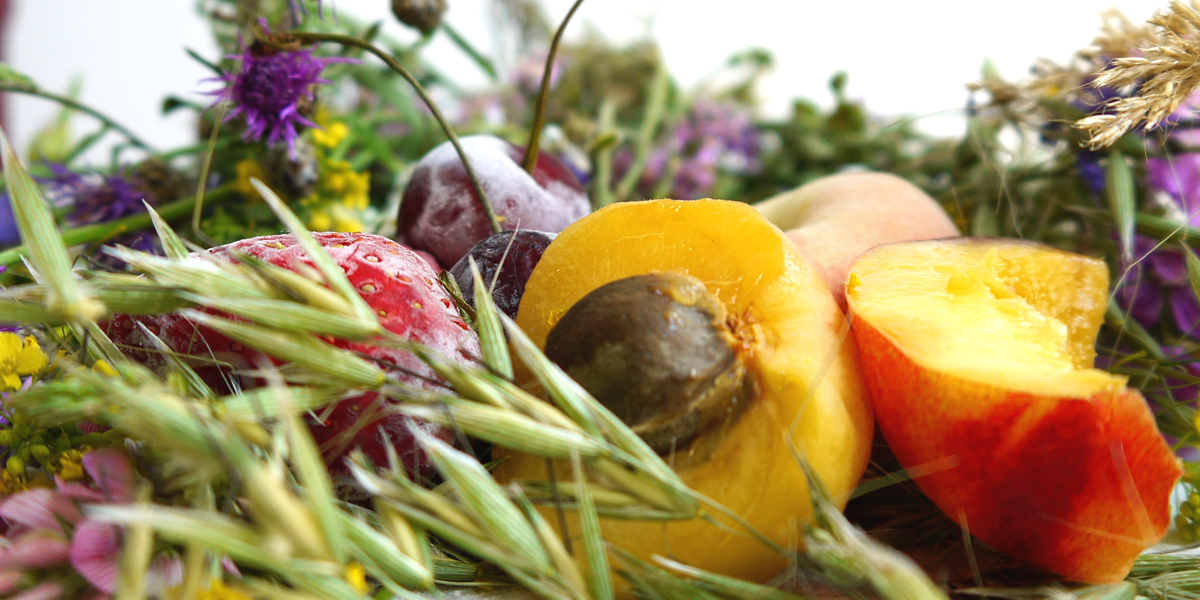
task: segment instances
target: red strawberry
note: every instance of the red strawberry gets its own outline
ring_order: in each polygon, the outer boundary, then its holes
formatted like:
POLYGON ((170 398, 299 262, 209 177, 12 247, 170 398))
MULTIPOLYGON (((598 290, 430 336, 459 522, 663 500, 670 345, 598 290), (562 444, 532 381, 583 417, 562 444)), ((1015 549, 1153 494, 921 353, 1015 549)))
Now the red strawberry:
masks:
MULTIPOLYGON (((440 354, 470 362, 480 355, 479 339, 463 320, 429 264, 413 251, 386 238, 370 234, 314 233, 316 239, 344 271, 349 280, 378 315, 384 328, 411 341, 422 343, 440 354)), ((336 487, 344 494, 357 495, 344 458, 349 450, 358 447, 377 464, 386 464, 385 437, 399 452, 411 476, 427 477, 432 471, 428 458, 417 448, 409 428, 414 421, 398 415, 387 415, 363 424, 361 417, 377 400, 378 394, 368 393, 343 400, 331 408, 315 411, 323 420, 308 416, 307 423, 325 458, 336 487), (349 430, 353 435, 338 436, 349 430)), ((106 329, 114 341, 150 367, 162 367, 165 362, 134 323, 141 322, 175 351, 195 357, 198 371, 215 390, 229 390, 239 383, 229 371, 204 365, 207 358, 232 364, 236 369, 256 366, 262 355, 210 329, 200 326, 177 314, 149 316, 116 315, 106 329)), ((303 265, 316 270, 293 235, 276 235, 247 239, 207 251, 211 254, 231 261, 230 251, 247 254, 281 267, 299 271, 303 265)), ((409 352, 331 338, 330 342, 381 362, 399 382, 425 387, 436 386, 439 379, 435 372, 409 352)), ((442 439, 449 439, 450 431, 425 422, 419 425, 442 439)), ((242 385, 256 385, 252 380, 241 380, 242 385)))

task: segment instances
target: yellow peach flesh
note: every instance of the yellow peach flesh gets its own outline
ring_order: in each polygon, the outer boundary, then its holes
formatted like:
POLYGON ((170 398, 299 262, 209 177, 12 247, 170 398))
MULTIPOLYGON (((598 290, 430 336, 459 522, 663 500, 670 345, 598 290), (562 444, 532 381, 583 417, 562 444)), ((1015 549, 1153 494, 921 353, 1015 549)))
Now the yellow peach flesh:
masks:
POLYGON ((1126 379, 1092 368, 1093 346, 1105 300, 1107 273, 1104 263, 1065 253, 1047 253, 1020 242, 977 250, 981 241, 964 240, 934 244, 882 246, 855 263, 849 289, 856 311, 886 335, 915 363, 969 380, 1000 385, 1010 390, 1041 394, 1086 398, 1097 392, 1124 388, 1126 379), (1054 281, 1060 285, 1035 287, 1032 281, 1054 281), (983 254, 978 260, 965 255, 977 251, 983 254))
MULTIPOLYGON (((726 307, 748 344, 744 355, 749 371, 758 379, 760 395, 736 420, 719 430, 706 432, 668 459, 688 486, 727 507, 784 548, 799 545, 799 528, 811 512, 805 479, 788 446, 788 438, 808 459, 839 502, 845 503, 867 463, 873 422, 865 400, 856 353, 845 335, 844 318, 822 281, 780 230, 743 203, 713 200, 662 201, 616 204, 597 212, 565 229, 547 250, 528 283, 516 322, 541 346, 554 323, 583 296, 607 282, 655 271, 677 271, 697 277, 726 307)), ((786 559, 714 510, 707 511, 721 526, 699 519, 664 523, 602 520, 606 540, 646 560, 654 554, 673 557, 701 568, 753 580, 766 580, 786 568, 786 559)), ((545 479, 544 460, 512 454, 495 472, 498 480, 545 479)))

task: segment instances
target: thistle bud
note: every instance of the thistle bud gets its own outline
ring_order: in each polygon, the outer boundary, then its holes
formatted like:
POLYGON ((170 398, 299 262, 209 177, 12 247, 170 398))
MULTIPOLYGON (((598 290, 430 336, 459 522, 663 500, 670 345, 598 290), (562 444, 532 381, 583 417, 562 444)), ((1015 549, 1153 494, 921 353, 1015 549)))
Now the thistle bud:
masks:
POLYGON ((399 21, 426 34, 438 27, 447 8, 446 0, 392 0, 392 11, 399 21))

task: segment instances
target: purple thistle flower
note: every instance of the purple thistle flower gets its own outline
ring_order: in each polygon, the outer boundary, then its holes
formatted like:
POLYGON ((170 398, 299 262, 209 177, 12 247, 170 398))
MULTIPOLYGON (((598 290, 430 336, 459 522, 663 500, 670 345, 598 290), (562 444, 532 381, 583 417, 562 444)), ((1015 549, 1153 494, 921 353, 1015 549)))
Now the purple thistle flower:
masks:
MULTIPOLYGON (((227 121, 243 115, 246 127, 242 137, 245 141, 266 139, 269 146, 285 140, 294 158, 297 124, 309 127, 320 127, 302 114, 301 104, 315 101, 315 85, 332 83, 320 77, 320 73, 328 64, 340 62, 357 62, 352 59, 316 57, 312 48, 292 49, 276 47, 260 41, 252 44, 240 55, 230 55, 230 59, 241 59, 241 70, 237 73, 227 73, 217 80, 227 83, 224 89, 209 93, 220 97, 219 101, 230 100, 235 107, 225 116, 227 121)), ((263 20, 263 38, 270 40, 272 36, 263 20)))

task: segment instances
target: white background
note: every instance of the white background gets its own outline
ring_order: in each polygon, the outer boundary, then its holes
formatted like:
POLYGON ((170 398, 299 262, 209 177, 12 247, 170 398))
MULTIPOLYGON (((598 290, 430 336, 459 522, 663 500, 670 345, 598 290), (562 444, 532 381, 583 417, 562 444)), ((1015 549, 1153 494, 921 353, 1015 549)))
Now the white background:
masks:
MULTIPOLYGON (((803 2, 784 0, 587 0, 569 29, 576 35, 591 26, 617 41, 649 35, 657 39, 671 70, 684 85, 697 83, 733 53, 752 47, 766 47, 775 53, 775 69, 760 88, 765 115, 784 115, 793 97, 802 96, 829 105, 828 80, 837 70, 849 71, 849 95, 866 100, 869 111, 884 115, 936 115, 923 120, 929 130, 951 135, 962 129, 958 115, 966 97, 964 84, 977 78, 984 59, 991 59, 1008 79, 1021 78, 1038 56, 1062 62, 1097 35, 1101 10, 1114 6, 1139 23, 1167 4, 1167 0, 1007 0, 1003 2, 965 2, 961 0, 878 0, 803 2)), ((8 62, 46 88, 64 92, 73 77, 83 78, 83 101, 109 114, 160 148, 188 144, 193 138, 190 116, 162 118, 158 109, 168 92, 194 98, 213 85, 199 82, 210 74, 184 54, 185 45, 213 58, 216 50, 192 0, 16 0, 6 55, 8 62)), ((489 31, 493 0, 451 0, 447 20, 486 51, 496 50, 489 31)), ((38 99, 19 97, 10 102, 9 126, 19 148, 52 116, 57 107, 38 99)), ((466 84, 483 84, 484 76, 442 37, 432 44, 427 57, 466 84)), ((385 19, 391 32, 405 40, 416 37, 391 20, 388 0, 328 0, 341 12, 369 20, 385 19)), ((571 0, 544 0, 554 21, 569 9, 571 0)), ((75 129, 80 135, 94 128, 80 116, 75 129)), ((89 157, 103 159, 104 153, 93 152, 89 157)))

